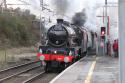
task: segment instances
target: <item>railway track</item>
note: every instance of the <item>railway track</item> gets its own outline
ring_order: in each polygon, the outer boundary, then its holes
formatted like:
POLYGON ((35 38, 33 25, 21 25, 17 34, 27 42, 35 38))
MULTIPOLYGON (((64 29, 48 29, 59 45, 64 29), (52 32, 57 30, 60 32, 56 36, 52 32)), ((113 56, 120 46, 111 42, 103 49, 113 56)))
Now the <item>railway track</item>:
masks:
POLYGON ((36 75, 35 75, 28 79, 22 82, 23 83, 31 83, 35 80, 36 80, 41 77, 41 76, 45 74, 45 71, 44 71, 40 73, 36 75))
POLYGON ((38 73, 40 73, 44 70, 40 68, 42 67, 39 66, 37 67, 35 67, 29 70, 14 76, 10 78, 3 81, 2 83, 11 83, 9 82, 14 83, 21 83, 26 80, 29 79, 33 78, 35 76, 40 74, 38 73))
POLYGON ((51 80, 57 75, 59 74, 57 73, 45 73, 45 72, 39 61, 35 62, 31 62, 24 64, 8 68, 0 71, 0 83, 39 83, 39 81, 42 82, 47 83, 51 80))
POLYGON ((43 72, 39 74, 40 75, 35 76, 32 78, 23 82, 24 83, 48 83, 55 77, 60 73, 45 73, 43 72))
MULTIPOLYGON (((40 62, 38 61, 33 61, 35 62, 31 62, 24 64, 20 65, 8 68, 8 69, 1 70, 0 73, 0 83, 2 82, 3 83, 5 82, 6 83, 5 81, 10 79, 16 76, 24 73, 29 71, 34 70, 38 68, 42 68, 40 66, 40 62)), ((9 81, 9 83, 10 83, 10 82, 9 81)), ((13 82, 12 81, 12 83, 13 83, 13 82)))
POLYGON ((54 73, 45 73, 45 72, 39 61, 35 62, 37 61, 33 62, 31 62, 24 64, 8 68, 9 69, 1 70, 0 73, 0 83, 48 83, 55 77, 59 74, 59 72, 57 73, 58 72, 54 73))

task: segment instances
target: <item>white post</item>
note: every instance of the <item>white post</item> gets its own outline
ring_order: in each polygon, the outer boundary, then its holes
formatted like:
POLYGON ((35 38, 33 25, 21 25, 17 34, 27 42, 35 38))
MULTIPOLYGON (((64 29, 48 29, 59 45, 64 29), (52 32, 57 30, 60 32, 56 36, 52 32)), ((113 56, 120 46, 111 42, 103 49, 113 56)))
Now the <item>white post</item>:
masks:
POLYGON ((104 44, 104 53, 107 54, 107 41, 108 37, 107 30, 108 29, 107 24, 108 20, 107 22, 107 0, 105 0, 105 23, 106 31, 104 44))
POLYGON ((120 83, 125 83, 125 0, 119 0, 119 52, 120 60, 119 58, 120 66, 120 83))

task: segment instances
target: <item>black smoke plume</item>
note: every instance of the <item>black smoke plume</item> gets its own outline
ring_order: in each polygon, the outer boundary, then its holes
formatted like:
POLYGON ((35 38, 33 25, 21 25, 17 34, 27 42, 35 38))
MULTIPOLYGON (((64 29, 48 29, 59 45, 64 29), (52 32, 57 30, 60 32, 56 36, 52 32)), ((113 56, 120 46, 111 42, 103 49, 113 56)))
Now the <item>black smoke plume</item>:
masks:
POLYGON ((73 24, 77 25, 78 26, 84 26, 84 25, 86 21, 86 14, 84 9, 82 12, 79 12, 74 15, 72 19, 73 24))

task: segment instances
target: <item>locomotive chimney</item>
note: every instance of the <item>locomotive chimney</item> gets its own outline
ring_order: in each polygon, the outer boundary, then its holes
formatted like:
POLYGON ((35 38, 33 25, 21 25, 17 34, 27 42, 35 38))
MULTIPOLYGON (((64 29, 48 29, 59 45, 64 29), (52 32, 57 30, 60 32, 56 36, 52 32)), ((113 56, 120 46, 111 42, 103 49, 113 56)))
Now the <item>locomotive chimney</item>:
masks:
POLYGON ((63 23, 63 19, 57 19, 57 23, 63 23))

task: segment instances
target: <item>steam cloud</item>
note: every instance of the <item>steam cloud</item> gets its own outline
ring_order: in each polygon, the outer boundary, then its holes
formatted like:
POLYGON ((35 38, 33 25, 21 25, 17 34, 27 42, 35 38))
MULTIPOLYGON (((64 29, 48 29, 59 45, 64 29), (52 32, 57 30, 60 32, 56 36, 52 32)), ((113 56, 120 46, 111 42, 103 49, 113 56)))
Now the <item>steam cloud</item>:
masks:
POLYGON ((73 24, 77 25, 78 26, 84 26, 84 24, 86 21, 86 15, 85 10, 82 10, 82 12, 79 12, 74 15, 72 19, 73 24))
POLYGON ((53 5, 56 11, 56 14, 63 16, 64 16, 68 8, 69 4, 68 0, 52 0, 53 5))

